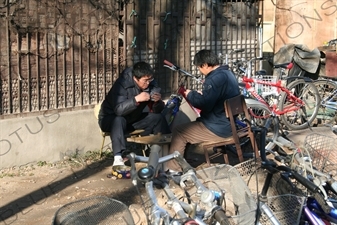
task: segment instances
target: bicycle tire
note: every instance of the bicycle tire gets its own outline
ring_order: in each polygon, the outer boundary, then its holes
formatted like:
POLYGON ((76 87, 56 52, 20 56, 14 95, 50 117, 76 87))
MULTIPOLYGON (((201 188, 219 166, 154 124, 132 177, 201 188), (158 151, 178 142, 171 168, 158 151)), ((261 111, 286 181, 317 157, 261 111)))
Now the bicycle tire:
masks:
MULTIPOLYGON (((287 85, 287 89, 289 89, 293 94, 304 102, 304 106, 300 107, 299 109, 288 112, 280 115, 281 122, 290 130, 299 130, 307 128, 312 124, 315 119, 318 112, 319 107, 320 103, 320 97, 317 89, 313 82, 307 82, 303 79, 296 79, 287 85)), ((286 107, 293 105, 300 106, 295 102, 288 98, 287 92, 281 92, 281 95, 279 103, 279 108, 282 112, 286 107)))
MULTIPOLYGON (((321 99, 321 103, 316 117, 318 122, 316 123, 329 123, 334 122, 336 115, 336 110, 334 109, 329 108, 325 106, 325 100, 326 98, 330 98, 330 96, 337 88, 337 82, 326 79, 320 79, 315 81, 314 80, 314 84, 318 90, 321 99)), ((337 101, 337 96, 333 96, 335 97, 331 97, 336 101, 337 101)))
MULTIPOLYGON (((272 116, 270 109, 266 106, 262 104, 258 104, 246 102, 247 106, 249 112, 251 116, 251 122, 253 126, 262 126, 264 127, 267 120, 269 118, 272 116)), ((266 146, 268 146, 269 142, 273 142, 276 141, 279 136, 279 122, 277 118, 273 117, 270 125, 269 126, 266 139, 266 146)), ((273 149, 268 149, 271 150, 273 149)))

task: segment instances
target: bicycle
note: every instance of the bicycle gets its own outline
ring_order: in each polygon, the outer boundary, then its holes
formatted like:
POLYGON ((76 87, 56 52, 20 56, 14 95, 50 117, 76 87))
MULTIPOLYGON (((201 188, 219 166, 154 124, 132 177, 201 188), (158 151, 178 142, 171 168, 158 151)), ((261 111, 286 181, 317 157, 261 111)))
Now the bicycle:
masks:
MULTIPOLYGON (((131 181, 137 189, 145 187, 145 195, 138 191, 139 196, 146 196, 148 199, 142 201, 148 224, 241 224, 252 224, 257 220, 262 225, 268 224, 266 221, 273 221, 273 224, 282 224, 282 218, 277 217, 279 208, 275 208, 275 205, 271 206, 266 202, 260 201, 258 205, 263 214, 269 215, 265 221, 255 216, 257 208, 257 203, 252 196, 251 192, 243 180, 236 168, 225 164, 195 171, 178 152, 173 153, 165 156, 160 156, 161 149, 159 145, 152 145, 149 157, 140 156, 130 152, 128 156, 131 166, 131 181), (181 166, 183 173, 177 185, 173 182, 160 172, 159 165, 169 160, 177 160, 181 166), (159 187, 166 197, 165 204, 160 204, 158 200, 158 196, 164 196, 156 191, 155 187, 159 187), (137 170, 135 162, 142 162, 147 164, 137 170)), ((92 204, 94 202, 85 200, 84 207, 81 201, 72 202, 71 207, 62 207, 62 216, 56 215, 58 223, 53 224, 76 224, 76 222, 87 221, 95 219, 94 225, 105 222, 109 219, 114 222, 118 219, 118 224, 133 224, 132 217, 125 204, 111 200, 113 204, 107 204, 103 201, 92 204)), ((295 208, 289 207, 289 201, 287 201, 288 207, 293 215, 296 208, 302 198, 292 196, 292 202, 297 203, 295 208)), ((266 183, 270 179, 265 179, 266 183)), ((250 166, 250 172, 253 170, 250 166)), ((262 139, 260 143, 264 143, 262 139)))
MULTIPOLYGON (((170 190, 170 186, 164 181, 159 185, 165 189, 163 191, 167 197, 167 207, 174 210, 178 216, 182 217, 187 214, 192 219, 201 224, 229 224, 234 222, 236 224, 251 224, 251 218, 255 211, 255 201, 250 197, 250 193, 243 181, 240 182, 240 176, 230 165, 219 165, 196 171, 186 161, 178 152, 162 157, 158 157, 155 149, 151 149, 150 158, 134 155, 132 157, 135 161, 148 162, 147 166, 140 168, 137 173, 134 166, 132 174, 137 175, 132 180, 135 184, 137 180, 145 183, 147 195, 145 195, 150 197, 147 204, 144 200, 144 205, 149 205, 149 216, 152 220, 156 220, 166 215, 162 213, 163 208, 158 206, 151 183, 152 178, 154 178, 157 170, 156 162, 163 163, 172 159, 176 160, 182 168, 183 173, 178 184, 174 186, 175 194, 170 190), (234 190, 231 184, 234 180, 239 186, 234 190), (155 214, 160 211, 162 215, 155 214)), ((131 160, 131 165, 135 164, 131 160)))
MULTIPOLYGON (((306 77, 290 77, 286 79, 287 85, 284 85, 281 79, 275 78, 271 81, 270 76, 262 77, 252 78, 251 73, 251 63, 257 59, 263 59, 261 58, 252 58, 248 63, 247 75, 243 77, 243 82, 244 89, 250 97, 256 99, 267 107, 271 113, 277 116, 287 129, 296 130, 304 129, 310 127, 316 116, 318 111, 320 99, 318 91, 316 87, 312 82, 312 80, 306 77), (262 91, 262 88, 268 88, 269 91, 262 91)), ((252 116, 256 118, 262 118, 261 116, 252 113, 252 116)))
POLYGON ((202 83, 202 78, 200 77, 195 76, 191 74, 170 62, 166 60, 164 60, 164 67, 168 68, 174 71, 177 71, 181 74, 183 74, 183 76, 179 78, 178 91, 177 89, 176 93, 172 94, 171 95, 165 106, 165 108, 162 113, 165 115, 169 114, 168 122, 169 126, 171 126, 173 122, 175 117, 179 111, 180 106, 183 100, 184 99, 188 104, 195 114, 196 118, 200 116, 200 110, 193 106, 191 104, 186 97, 184 93, 186 90, 186 83, 188 82, 188 78, 192 79, 197 85, 201 85, 202 83))
MULTIPOLYGON (((302 218, 304 222, 310 222, 310 224, 328 224, 337 222, 337 182, 334 178, 337 166, 336 161, 337 159, 334 153, 335 147, 335 143, 334 138, 324 135, 316 133, 311 133, 305 138, 304 147, 299 148, 294 145, 293 148, 293 153, 290 159, 287 160, 288 165, 306 179, 307 179, 316 185, 325 202, 316 200, 306 189, 290 180, 287 174, 282 175, 283 182, 278 183, 278 187, 284 187, 279 191, 306 196, 307 198, 305 209, 305 213, 302 218), (321 204, 325 204, 322 208, 321 204)), ((334 127, 331 131, 335 132, 334 127)))
MULTIPOLYGON (((317 221, 326 220, 335 223, 337 222, 337 181, 335 180, 337 165, 337 155, 335 154, 336 146, 335 138, 326 135, 315 133, 310 133, 305 139, 304 146, 300 148, 291 142, 288 146, 288 150, 293 150, 292 154, 286 157, 278 156, 274 158, 286 164, 291 168, 299 173, 300 175, 314 183, 323 197, 326 205, 330 206, 329 212, 323 210, 323 209, 314 197, 308 196, 305 190, 292 182, 286 174, 282 174, 282 179, 286 181, 286 184, 280 184, 276 187, 283 187, 287 186, 291 187, 287 190, 296 193, 297 190, 301 194, 307 196, 307 203, 305 210, 310 210, 311 213, 307 212, 304 219, 317 221), (310 218, 312 214, 317 214, 315 218, 310 218)), ((326 124, 336 136, 337 134, 337 128, 329 124, 326 124)), ((311 222, 311 224, 321 224, 318 222, 311 222)))
MULTIPOLYGON (((311 82, 310 78, 296 77, 288 77, 287 71, 292 68, 293 64, 289 63, 278 64, 273 66, 278 75, 268 76, 265 70, 256 71, 256 74, 253 79, 247 79, 252 77, 252 61, 265 59, 262 57, 258 57, 247 61, 240 65, 236 65, 237 71, 241 71, 237 75, 241 90, 243 95, 246 96, 246 101, 253 119, 252 123, 258 126, 263 125, 266 119, 270 117, 274 118, 268 134, 269 138, 267 140, 268 144, 267 149, 270 150, 274 148, 277 142, 282 142, 287 132, 283 129, 294 130, 304 129, 311 126, 316 119, 315 112, 316 114, 317 95, 313 94, 312 108, 308 110, 304 103, 308 103, 308 100, 300 102, 296 102, 294 97, 288 100, 289 93, 283 91, 279 86, 290 87, 293 94, 299 95, 301 87, 305 87, 303 82, 311 82), (292 105, 284 106, 291 101, 298 105, 293 108, 292 105), (250 89, 248 92, 246 84, 248 80, 250 89), (253 102, 249 99, 259 100, 259 103, 253 102), (310 112, 307 119, 305 114, 305 113, 310 112), (256 95, 251 94, 255 89, 256 95)), ((308 84, 307 90, 313 89, 315 94, 316 93, 312 85, 308 84)), ((303 95, 311 96, 310 95, 309 91, 303 93, 303 95)), ((298 99, 302 98, 298 95, 298 99)))
MULTIPOLYGON (((337 161, 337 155, 335 154, 336 148, 336 143, 334 138, 326 135, 316 133, 312 133, 306 137, 304 142, 304 146, 308 153, 307 158, 301 165, 305 164, 303 170, 303 172, 307 175, 308 179, 312 179, 318 183, 321 188, 323 193, 326 200, 332 208, 330 212, 327 214, 324 214, 317 203, 313 198, 308 204, 308 206, 311 210, 316 212, 320 217, 325 219, 333 223, 337 223, 337 182, 334 178, 336 177, 337 161)), ((333 134, 337 135, 337 128, 329 124, 325 125, 329 127, 333 133, 333 134)))
MULTIPOLYGON (((323 219, 316 215, 311 205, 309 206, 303 203, 309 203, 316 206, 322 214, 321 217, 332 214, 334 215, 336 211, 325 198, 321 186, 311 181, 299 171, 287 164, 289 161, 289 157, 276 156, 269 155, 267 159, 267 152, 264 147, 265 142, 263 139, 266 135, 270 120, 268 119, 265 127, 260 127, 255 130, 255 132, 261 132, 260 149, 261 160, 259 163, 257 159, 252 159, 235 166, 246 181, 251 190, 255 188, 258 193, 257 198, 258 202, 258 209, 265 206, 265 204, 272 204, 272 207, 276 207, 281 214, 277 215, 274 214, 275 218, 271 222, 271 224, 308 224, 303 222, 303 215, 309 224, 323 224, 318 222, 323 219), (255 174, 261 174, 261 170, 258 169, 263 169, 262 175, 265 176, 262 189, 256 188, 261 178, 256 176, 256 184, 250 185, 252 175, 255 174), (308 190, 306 193, 299 191, 295 191, 297 186, 294 182, 294 180, 308 190)), ((263 213, 258 212, 257 219, 260 218, 265 221, 263 213)))
POLYGON ((218 55, 219 59, 220 59, 224 60, 223 64, 228 66, 231 71, 233 72, 239 82, 240 75, 241 76, 245 71, 244 67, 245 61, 244 59, 230 60, 229 57, 234 54, 241 53, 245 51, 244 49, 233 49, 228 53, 227 53, 224 55, 220 53, 218 55))
MULTIPOLYGON (((172 207, 178 218, 173 218, 168 211, 158 204, 158 202, 154 187, 155 179, 158 174, 158 165, 172 159, 177 158, 177 162, 184 161, 178 152, 173 153, 162 157, 159 157, 161 149, 159 145, 152 145, 151 148, 150 156, 148 157, 139 156, 133 153, 128 154, 131 165, 131 181, 138 191, 138 181, 144 184, 148 200, 144 201, 141 196, 140 191, 139 193, 144 207, 144 211, 147 216, 148 224, 171 224, 174 222, 178 224, 184 224, 188 222, 188 224, 205 224, 196 214, 196 209, 191 206, 180 201, 170 189, 168 180, 164 177, 157 177, 156 183, 164 189, 169 200, 172 201, 172 207), (137 172, 135 162, 143 162, 147 163, 147 166, 140 168, 137 172), (188 212, 193 215, 191 217, 186 213, 188 212)), ((188 171, 194 169, 189 166, 184 168, 184 171, 188 171)), ((222 216, 226 219, 227 218, 222 212, 222 216)), ((220 210, 218 214, 221 214, 220 210)))
MULTIPOLYGON (((225 197, 225 192, 217 186, 213 186, 214 190, 207 188, 202 181, 198 179, 193 167, 190 166, 181 155, 177 152, 164 156, 160 157, 161 147, 155 144, 151 146, 151 151, 149 157, 141 156, 131 152, 128 156, 131 166, 130 174, 132 183, 137 190, 141 199, 146 217, 147 224, 152 225, 206 225, 206 221, 212 221, 211 224, 229 225, 228 219, 225 212, 222 207, 225 197), (182 167, 184 173, 181 177, 180 186, 185 185, 187 181, 193 181, 197 190, 189 194, 185 194, 189 201, 182 201, 181 197, 171 190, 176 190, 178 186, 170 187, 170 179, 159 170, 159 165, 170 160, 176 160, 182 167), (155 186, 163 190, 168 199, 166 206, 159 204, 155 186), (135 162, 142 162, 147 164, 137 170, 135 162), (140 188, 145 187, 145 194, 141 194, 140 188), (199 200, 192 203, 192 196, 199 200), (146 201, 142 196, 146 195, 146 201)), ((108 198, 103 198, 108 204, 102 201, 102 197, 95 197, 93 202, 91 199, 85 199, 73 202, 62 207, 58 210, 53 221, 54 225, 86 224, 86 221, 90 221, 90 224, 135 224, 131 212, 124 203, 108 198)), ((205 173, 206 175, 212 173, 205 173)))
MULTIPOLYGON (((167 205, 170 209, 174 209, 178 218, 172 218, 171 221, 192 220, 202 224, 202 221, 208 221, 207 224, 232 224, 249 225, 254 223, 263 225, 272 222, 272 224, 281 224, 282 218, 277 218, 277 209, 270 207, 266 202, 262 201, 257 204, 247 186, 236 168, 225 164, 211 167, 195 171, 178 152, 163 157, 159 157, 159 148, 155 146, 152 149, 149 157, 138 156, 132 153, 130 159, 132 167, 132 180, 136 186, 138 181, 145 183, 146 191, 150 201, 143 201, 145 205, 149 205, 150 212, 148 217, 153 221, 157 221, 161 218, 167 218, 166 210, 159 206, 152 186, 158 170, 158 164, 174 159, 179 163, 182 168, 183 174, 177 186, 183 189, 182 194, 178 196, 172 193, 166 181, 160 181, 160 186, 164 188, 164 192, 167 197, 167 205), (147 162, 146 166, 141 168, 136 172, 134 161, 147 162), (255 217, 257 208, 262 211, 257 213, 265 213, 267 220, 260 220, 260 217, 255 217), (211 219, 212 216, 217 219, 218 223, 211 219), (218 210, 219 215, 213 211, 218 210)), ((300 197, 295 197, 294 199, 298 205, 300 197)), ((266 186, 270 185, 269 179, 265 179, 266 186)), ((293 208, 290 214, 294 214, 293 208)))

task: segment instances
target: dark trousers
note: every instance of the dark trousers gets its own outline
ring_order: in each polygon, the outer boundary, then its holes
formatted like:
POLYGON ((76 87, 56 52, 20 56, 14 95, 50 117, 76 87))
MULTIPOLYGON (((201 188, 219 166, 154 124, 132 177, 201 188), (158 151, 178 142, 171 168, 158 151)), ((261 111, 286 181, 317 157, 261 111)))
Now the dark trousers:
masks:
POLYGON ((126 148, 126 134, 135 130, 139 130, 141 129, 145 131, 140 134, 143 135, 156 134, 160 133, 165 134, 170 133, 170 130, 168 126, 167 122, 165 118, 162 114, 148 113, 142 113, 141 120, 140 118, 137 122, 129 123, 127 121, 124 117, 120 116, 107 116, 103 118, 100 122, 100 126, 103 132, 110 132, 110 136, 112 143, 112 148, 114 155, 122 153, 126 148))

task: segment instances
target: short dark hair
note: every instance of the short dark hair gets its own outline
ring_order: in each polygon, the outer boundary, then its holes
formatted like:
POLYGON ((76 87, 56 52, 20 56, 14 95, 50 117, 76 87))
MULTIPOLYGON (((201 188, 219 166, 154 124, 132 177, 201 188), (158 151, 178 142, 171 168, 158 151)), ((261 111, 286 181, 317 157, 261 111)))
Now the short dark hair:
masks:
POLYGON ((215 66, 220 64, 217 55, 210 50, 203 49, 205 50, 200 50, 194 57, 193 64, 196 66, 200 67, 206 64, 209 66, 215 66))
POLYGON ((148 63, 141 61, 142 62, 138 62, 133 66, 132 75, 138 79, 139 79, 145 76, 153 76, 154 72, 152 68, 148 63))

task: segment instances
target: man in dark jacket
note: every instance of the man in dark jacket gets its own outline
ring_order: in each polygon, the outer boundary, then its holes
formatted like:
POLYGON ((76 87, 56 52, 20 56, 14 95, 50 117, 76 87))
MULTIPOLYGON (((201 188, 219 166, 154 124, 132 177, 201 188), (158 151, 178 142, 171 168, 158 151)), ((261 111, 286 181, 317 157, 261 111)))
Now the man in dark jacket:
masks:
POLYGON ((111 89, 102 103, 98 118, 99 125, 102 131, 106 132, 110 132, 110 136, 112 143, 112 148, 114 156, 114 161, 113 166, 125 165, 124 164, 122 156, 122 152, 126 150, 126 132, 130 132, 139 129, 144 130, 143 135, 162 133, 170 133, 165 117, 161 113, 164 107, 164 103, 161 98, 160 89, 156 84, 153 78, 154 73, 150 65, 145 62, 137 62, 132 68, 128 68, 124 70, 119 78, 115 82, 111 89), (149 112, 144 112, 147 105, 149 108, 149 112))
MULTIPOLYGON (((220 66, 217 56, 209 50, 201 50, 195 55, 193 63, 205 77, 202 90, 201 91, 191 90, 186 90, 185 94, 189 102, 195 107, 201 110, 200 116, 195 121, 185 124, 179 125, 173 128, 170 149, 170 154, 177 150, 184 156, 185 148, 187 143, 194 144, 207 141, 216 141, 232 135, 230 124, 224 111, 224 101, 240 94, 238 83, 233 73, 229 71, 227 66, 220 66)), ((170 160, 166 165, 169 170, 168 173, 174 175, 181 170, 178 164, 174 160, 170 160)))

